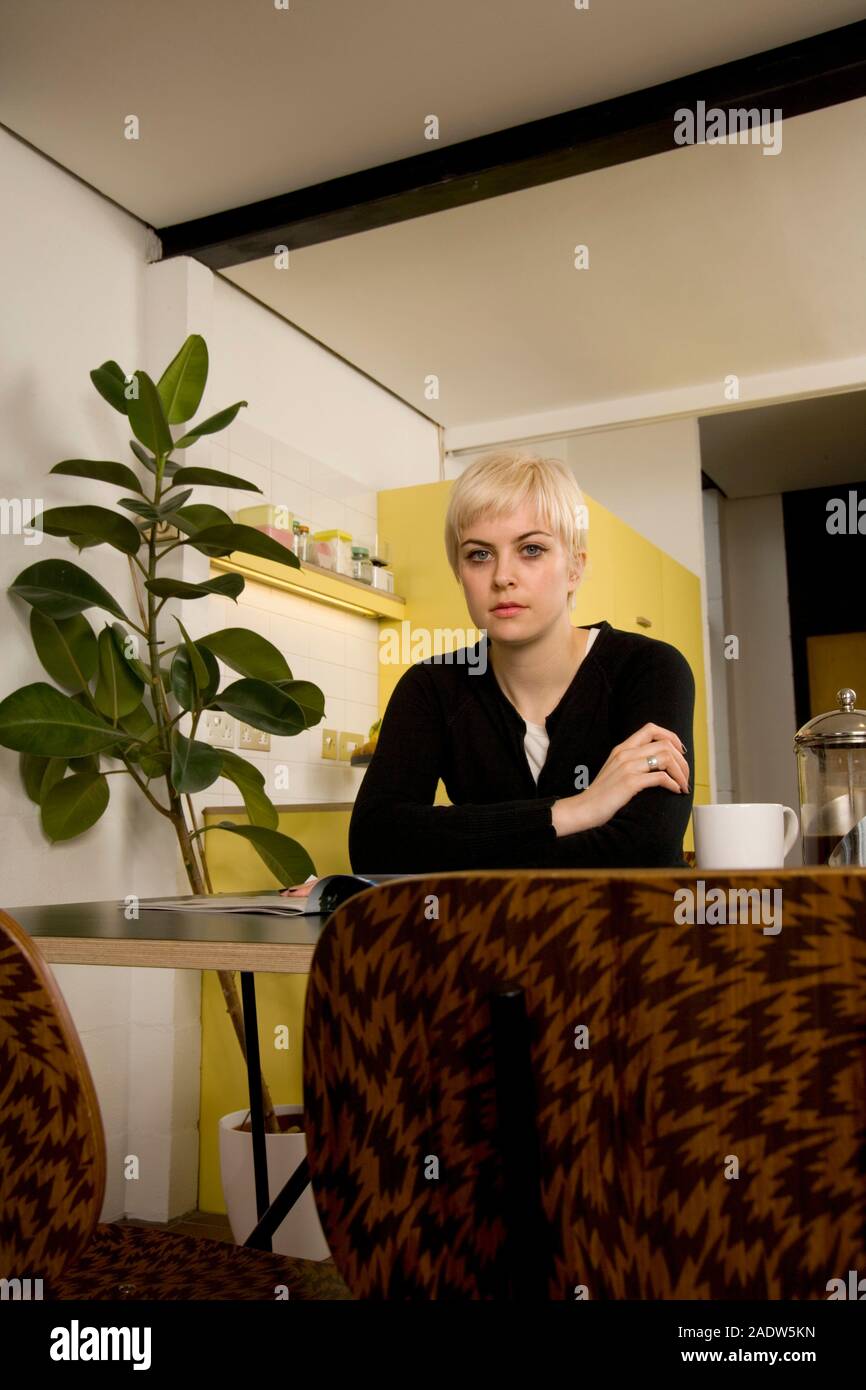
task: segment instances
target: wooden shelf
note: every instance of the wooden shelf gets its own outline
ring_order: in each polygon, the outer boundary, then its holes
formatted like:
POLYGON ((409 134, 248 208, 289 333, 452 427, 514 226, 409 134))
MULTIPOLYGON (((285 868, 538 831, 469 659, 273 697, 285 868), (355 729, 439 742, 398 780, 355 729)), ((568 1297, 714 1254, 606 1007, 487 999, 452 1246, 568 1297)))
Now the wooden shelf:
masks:
POLYGON ((249 555, 242 555, 238 552, 229 557, 211 559, 211 569, 221 572, 238 573, 245 578, 337 607, 371 616, 401 620, 405 615, 405 599, 374 588, 370 585, 307 562, 301 562, 299 570, 276 562, 249 555))

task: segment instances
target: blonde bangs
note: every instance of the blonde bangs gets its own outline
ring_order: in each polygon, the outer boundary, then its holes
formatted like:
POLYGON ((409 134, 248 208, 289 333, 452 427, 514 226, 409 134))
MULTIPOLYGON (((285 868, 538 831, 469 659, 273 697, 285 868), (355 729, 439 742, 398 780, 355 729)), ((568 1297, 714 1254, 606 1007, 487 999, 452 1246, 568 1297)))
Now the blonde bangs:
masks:
MULTIPOLYGON (((581 490, 569 468, 559 459, 542 457, 531 452, 511 451, 494 451, 475 460, 456 481, 452 489, 445 525, 445 545, 449 564, 458 580, 461 537, 480 516, 487 514, 499 518, 517 509, 526 502, 530 503, 552 533, 558 537, 566 553, 575 561, 588 550, 588 514, 581 490)), ((571 607, 576 596, 571 594, 571 607)))

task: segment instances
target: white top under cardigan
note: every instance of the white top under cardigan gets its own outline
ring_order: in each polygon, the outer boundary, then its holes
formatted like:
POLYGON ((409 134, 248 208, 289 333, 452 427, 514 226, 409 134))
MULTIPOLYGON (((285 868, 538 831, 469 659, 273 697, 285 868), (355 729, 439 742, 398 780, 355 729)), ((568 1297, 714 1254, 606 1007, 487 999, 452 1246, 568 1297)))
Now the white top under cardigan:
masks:
MULTIPOLYGON (((549 741, 545 726, 524 721, 526 725, 526 732, 524 740, 524 745, 531 772, 536 783, 547 756, 549 741)), ((599 628, 591 628, 584 656, 588 653, 599 632, 599 628)))

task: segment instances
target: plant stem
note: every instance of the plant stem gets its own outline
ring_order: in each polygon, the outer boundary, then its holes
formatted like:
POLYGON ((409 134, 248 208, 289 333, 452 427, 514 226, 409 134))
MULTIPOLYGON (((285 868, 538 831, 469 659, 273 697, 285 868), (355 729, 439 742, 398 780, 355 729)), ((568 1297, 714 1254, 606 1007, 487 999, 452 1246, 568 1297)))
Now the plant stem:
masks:
POLYGON ((149 790, 145 784, 139 777, 130 764, 121 756, 121 760, 124 761, 125 769, 129 774, 133 780, 157 811, 164 816, 171 819, 171 811, 160 803, 149 790))
MULTIPOLYGON (((206 895, 205 885, 207 872, 203 850, 199 862, 185 818, 181 797, 172 784, 170 774, 166 779, 170 810, 163 809, 129 766, 131 775, 152 804, 172 821, 190 887, 194 895, 206 895)), ((147 598, 146 636, 152 680, 154 710, 157 723, 160 745, 163 751, 170 752, 170 730, 175 721, 171 716, 160 670, 157 631, 157 620, 164 601, 157 604, 155 595, 148 589, 147 598)), ((217 973, 224 1000, 245 1064, 247 1059, 242 1008, 233 972, 222 970, 217 973)), ((263 1072, 260 1076, 266 1132, 278 1133, 278 1125, 272 1099, 263 1072)), ((157 553, 156 527, 152 527, 149 534, 148 548, 147 579, 155 579, 157 561, 163 557, 157 553)), ((157 454, 155 458, 156 467, 154 505, 158 506, 161 494, 165 456, 157 454)), ((193 737, 197 720, 194 716, 193 737)), ((208 875, 208 889, 212 892, 208 875)))
MULTIPOLYGON (((209 895, 214 893, 213 887, 209 872, 204 844, 203 842, 194 846, 197 851, 206 888, 209 895)), ((198 827, 197 819, 191 796, 187 794, 185 798, 191 824, 193 828, 193 833, 190 837, 191 842, 203 833, 198 827)))
MULTIPOLYGON (((174 826, 191 889, 195 895, 205 895, 205 888, 201 872, 194 854, 180 799, 177 793, 172 789, 170 793, 172 800, 171 820, 174 826)), ((247 1060, 243 1015, 233 972, 220 969, 217 974, 225 1003, 245 1064, 247 1060)), ((261 1084, 265 1126, 266 1132, 279 1133, 274 1107, 266 1081, 262 1073, 261 1084)))

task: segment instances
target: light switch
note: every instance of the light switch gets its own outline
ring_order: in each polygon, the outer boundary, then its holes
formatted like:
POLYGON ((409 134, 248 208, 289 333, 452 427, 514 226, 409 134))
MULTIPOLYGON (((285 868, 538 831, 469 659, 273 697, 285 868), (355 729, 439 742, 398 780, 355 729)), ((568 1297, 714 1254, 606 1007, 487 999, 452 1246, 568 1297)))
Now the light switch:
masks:
POLYGON ((323 729, 322 734, 322 759, 336 760, 338 741, 337 731, 330 729, 323 729))
POLYGON ((339 761, 349 761, 352 753, 366 741, 362 734, 347 732, 340 732, 338 743, 338 752, 337 756, 339 761))

